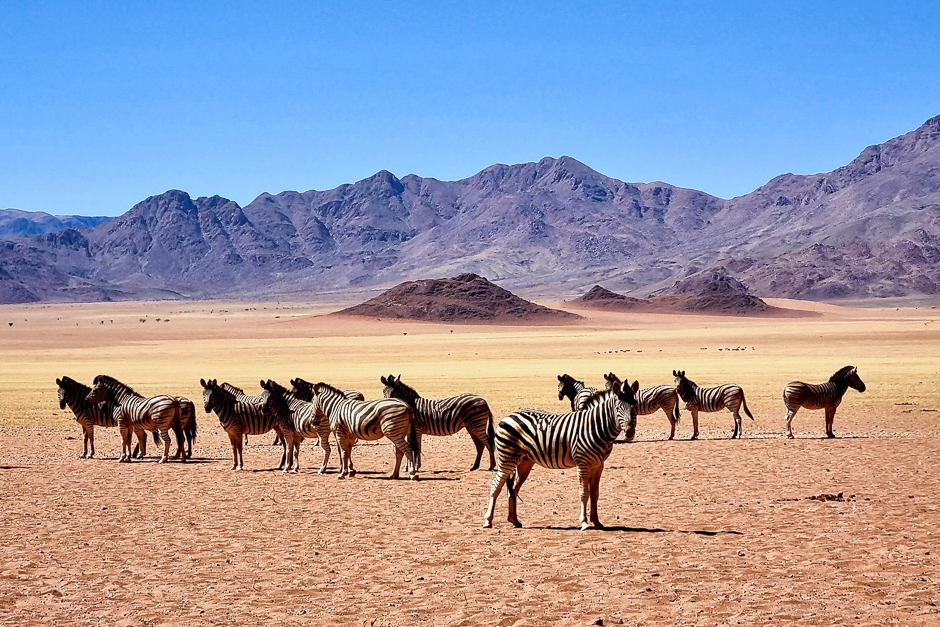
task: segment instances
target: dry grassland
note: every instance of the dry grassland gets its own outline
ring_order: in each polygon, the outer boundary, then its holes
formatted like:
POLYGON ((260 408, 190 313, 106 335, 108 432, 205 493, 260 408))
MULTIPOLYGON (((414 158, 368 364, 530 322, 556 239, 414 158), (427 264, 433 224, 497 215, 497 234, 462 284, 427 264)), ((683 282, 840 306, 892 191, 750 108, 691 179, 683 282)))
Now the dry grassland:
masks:
POLYGON ((764 319, 589 312, 585 323, 566 327, 462 326, 316 316, 330 308, 298 305, 172 302, 0 307, 0 535, 0 624, 184 625, 195 624, 503 625, 670 624, 873 624, 937 625, 938 503, 940 316, 935 309, 860 310, 774 301, 778 305, 817 310, 816 318, 764 319), (255 394, 260 378, 324 380, 377 397, 380 375, 395 373, 430 398, 471 390, 487 397, 497 418, 519 407, 564 408, 557 398, 556 375, 566 372, 599 386, 608 370, 646 386, 670 382, 675 367, 700 384, 740 383, 757 421, 744 420, 744 441, 729 441, 733 421, 727 413, 702 415, 702 441, 690 442, 691 419, 685 410, 673 443, 663 414, 640 417, 636 444, 616 445, 602 480, 600 514, 611 530, 578 532, 576 473, 535 469, 520 498, 520 531, 505 524, 505 491, 493 530, 480 529, 492 472, 468 472, 473 450, 468 436, 425 438, 423 481, 384 481, 394 457, 389 444, 362 444, 353 451, 360 477, 337 482, 335 450, 330 474, 318 477, 319 450, 304 446, 299 476, 270 472, 279 457, 268 436, 249 438, 244 473, 231 473, 229 443, 214 417, 202 413, 200 377, 230 381, 255 394), (88 384, 99 372, 115 376, 146 394, 179 393, 198 401, 200 433, 191 465, 117 464, 118 436, 113 430, 97 430, 98 460, 81 460, 81 430, 56 401, 55 377, 67 375, 88 384), (851 362, 869 387, 864 395, 850 389, 834 423, 839 440, 825 440, 822 412, 802 412, 795 420, 796 441, 783 440, 782 387, 794 378, 817 383, 851 362), (844 500, 811 499, 841 493, 844 500))

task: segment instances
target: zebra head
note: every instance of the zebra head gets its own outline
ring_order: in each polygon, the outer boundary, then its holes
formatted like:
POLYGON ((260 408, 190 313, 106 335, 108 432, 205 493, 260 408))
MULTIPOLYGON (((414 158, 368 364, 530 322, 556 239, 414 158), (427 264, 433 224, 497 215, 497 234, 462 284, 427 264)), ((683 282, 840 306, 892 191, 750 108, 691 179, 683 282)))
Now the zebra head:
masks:
POLYGON ((98 375, 94 378, 92 390, 86 395, 85 402, 91 405, 96 405, 107 400, 108 395, 108 391, 105 385, 105 379, 103 375, 98 375))
POLYGON ((399 374, 397 378, 391 374, 386 377, 379 377, 384 386, 383 391, 383 397, 400 399, 410 403, 413 401, 413 398, 419 396, 416 391, 401 382, 401 375, 399 374))
POLYGON ((563 401, 565 397, 574 398, 578 391, 575 386, 575 379, 567 374, 558 375, 558 397, 559 401, 563 401))
POLYGON ((289 380, 292 386, 290 393, 297 398, 304 401, 311 402, 315 394, 313 384, 301 378, 297 378, 289 380))
POLYGON ((835 381, 840 379, 845 381, 848 386, 860 392, 865 392, 866 386, 857 373, 857 367, 853 366, 845 366, 830 377, 830 381, 835 381))
POLYGON ((686 378, 685 371, 682 370, 678 371, 673 369, 674 382, 677 394, 684 402, 688 402, 694 394, 694 390, 697 386, 694 382, 686 378))
POLYGON ((636 393, 639 389, 639 384, 637 380, 631 385, 624 385, 614 373, 610 373, 604 376, 616 398, 616 419, 619 430, 623 431, 627 443, 634 440, 637 421, 637 412, 636 393))
POLYGON ((219 408, 219 397, 221 393, 216 379, 212 379, 207 382, 203 379, 200 379, 200 384, 204 389, 203 393, 204 407, 206 413, 210 413, 215 408, 219 408))
MULTIPOLYGON (((68 399, 68 391, 64 384, 64 380, 57 378, 56 383, 58 387, 57 391, 60 410, 64 410, 66 407, 68 399)), ((64 379, 68 379, 68 377, 64 377, 64 379)))
POLYGON ((290 408, 286 395, 289 392, 282 386, 269 378, 267 381, 261 381, 261 387, 265 390, 269 392, 264 404, 263 409, 265 415, 273 415, 277 418, 278 422, 289 422, 290 418, 290 408))

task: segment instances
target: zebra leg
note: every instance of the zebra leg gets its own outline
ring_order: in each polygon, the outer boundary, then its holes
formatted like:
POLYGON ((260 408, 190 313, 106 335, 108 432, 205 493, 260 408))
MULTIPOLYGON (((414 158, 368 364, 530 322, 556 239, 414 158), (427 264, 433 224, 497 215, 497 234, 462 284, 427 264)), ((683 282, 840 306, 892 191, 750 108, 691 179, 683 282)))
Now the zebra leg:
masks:
POLYGON ((233 458, 233 463, 230 470, 236 470, 238 467, 238 443, 241 439, 241 435, 228 432, 233 458))
POLYGON ((89 428, 83 424, 82 426, 83 434, 83 452, 79 459, 84 459, 88 458, 89 428))
POLYGON ((827 438, 835 438, 833 430, 833 425, 836 408, 832 407, 826 407, 825 412, 826 432, 827 438))
POLYGON ((329 441, 329 433, 328 431, 323 435, 317 434, 318 443, 323 451, 323 456, 321 465, 318 471, 319 475, 325 474, 331 454, 331 447, 329 441))
POLYGON ((120 463, 130 463, 132 458, 131 453, 132 431, 128 426, 121 425, 120 429, 122 442, 121 452, 121 456, 119 460, 120 463))
POLYGON ((577 473, 579 482, 580 510, 580 523, 582 531, 589 528, 588 517, 588 502, 590 498, 591 488, 591 478, 592 474, 591 469, 584 466, 579 465, 577 473))
POLYGON ((244 462, 243 451, 244 444, 248 437, 241 433, 239 433, 236 442, 237 466, 237 470, 243 470, 244 466, 244 462))
POLYGON ((795 438, 792 429, 792 423, 795 416, 799 408, 799 407, 795 408, 788 408, 787 414, 785 418, 785 434, 787 438, 791 439, 795 438))
POLYGON ((474 471, 479 468, 483 452, 485 448, 484 440, 482 439, 476 434, 467 430, 475 447, 476 451, 475 459, 469 471, 474 471))
POLYGON ((341 459, 341 470, 338 479, 342 479, 354 476, 355 472, 353 469, 351 458, 351 452, 355 439, 351 434, 345 433, 341 434, 337 433, 337 443, 341 459))
POLYGON ((276 469, 281 469, 286 467, 287 459, 287 447, 282 429, 278 426, 275 426, 274 429, 276 433, 276 439, 275 444, 279 442, 282 448, 282 457, 280 462, 276 469))
POLYGON ((589 489, 590 487, 590 520, 596 529, 604 529, 604 525, 600 522, 598 515, 599 484, 604 467, 602 462, 600 465, 591 471, 589 489))
MULTIPOLYGON (((508 469, 501 467, 491 482, 490 491, 490 497, 488 506, 484 520, 483 528, 491 528, 495 511, 496 500, 503 486, 507 481, 515 472, 515 468, 508 469)), ((510 495, 514 490, 510 488, 510 495)))
POLYGON ((166 463, 170 458, 171 439, 169 433, 169 429, 161 429, 159 434, 164 446, 163 454, 158 463, 166 463))
MULTIPOLYGON (((404 432, 400 433, 396 430, 391 433, 385 432, 385 437, 392 441, 396 449, 396 462, 394 470, 389 478, 394 479, 399 478, 402 457, 406 457, 408 462, 407 471, 409 472, 410 478, 414 480, 418 479, 418 460, 406 440, 404 432)), ((420 451, 420 432, 416 433, 416 443, 420 451)))
POLYGON ((692 416, 693 428, 693 434, 690 439, 694 440, 698 439, 699 434, 698 417, 698 410, 693 408, 690 412, 692 416))
POLYGON ((743 434, 742 419, 739 412, 739 409, 734 409, 732 413, 734 421, 734 427, 731 439, 740 438, 743 434))
POLYGON ((665 404, 662 409, 666 415, 671 427, 670 435, 668 439, 672 440, 674 439, 677 422, 673 417, 674 407, 670 407, 665 404))
POLYGON ((518 496, 522 486, 526 480, 535 464, 532 460, 525 459, 520 462, 516 469, 514 486, 509 495, 508 514, 508 520, 513 526, 518 528, 522 527, 522 523, 519 521, 517 513, 517 504, 518 496))
POLYGON ((285 474, 289 473, 293 465, 294 455, 294 441, 293 434, 289 434, 285 432, 279 435, 278 437, 283 437, 284 444, 286 445, 286 462, 282 469, 282 473, 285 474))

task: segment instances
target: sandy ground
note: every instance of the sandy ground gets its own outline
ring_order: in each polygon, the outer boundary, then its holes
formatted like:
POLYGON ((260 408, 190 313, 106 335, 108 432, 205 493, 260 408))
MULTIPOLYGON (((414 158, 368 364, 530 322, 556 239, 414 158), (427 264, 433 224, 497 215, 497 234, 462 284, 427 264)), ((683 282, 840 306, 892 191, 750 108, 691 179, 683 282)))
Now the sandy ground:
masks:
POLYGON ((938 524, 940 434, 938 381, 940 336, 936 309, 860 310, 777 301, 776 305, 816 310, 818 318, 771 319, 581 312, 591 318, 568 328, 456 326, 314 316, 328 308, 286 304, 156 303, 0 307, 0 535, 0 624, 185 625, 205 624, 494 625, 681 624, 940 625, 938 524), (231 381, 254 393, 260 378, 324 380, 377 397, 380 374, 396 373, 430 398, 471 390, 488 398, 497 417, 526 405, 559 410, 555 375, 566 372, 599 386, 607 370, 649 385, 671 382, 670 370, 680 368, 702 385, 739 382, 757 421, 745 420, 745 440, 728 441, 733 422, 727 413, 702 416, 702 440, 690 443, 691 420, 685 411, 676 442, 665 441, 669 426, 662 414, 640 418, 637 443, 616 445, 602 479, 600 515, 610 530, 579 532, 575 471, 534 470, 520 498, 521 530, 508 526, 504 491, 493 530, 480 529, 492 472, 467 472, 473 456, 469 437, 426 438, 421 482, 385 480, 394 458, 389 444, 362 444, 353 451, 360 477, 339 482, 334 472, 318 477, 319 450, 305 445, 298 476, 272 472, 279 454, 267 436, 249 438, 245 472, 231 472, 229 444, 216 419, 202 412, 199 376, 231 381), (97 431, 98 460, 81 460, 81 431, 56 403, 54 378, 65 374, 87 383, 98 373, 111 374, 147 394, 170 392, 188 395, 198 403, 200 431, 193 464, 119 463, 116 431, 97 431), (869 391, 848 393, 835 421, 836 440, 824 440, 821 411, 798 415, 793 442, 782 438, 782 387, 793 378, 817 383, 848 362, 857 365, 869 391))

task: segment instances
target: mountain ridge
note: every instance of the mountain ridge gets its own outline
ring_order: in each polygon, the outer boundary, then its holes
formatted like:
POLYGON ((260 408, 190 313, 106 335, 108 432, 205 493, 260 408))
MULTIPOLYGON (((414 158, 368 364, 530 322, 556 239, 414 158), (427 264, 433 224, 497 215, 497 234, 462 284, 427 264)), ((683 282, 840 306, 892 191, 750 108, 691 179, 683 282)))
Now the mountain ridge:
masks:
POLYGON ((911 132, 862 150, 851 162, 828 173, 779 175, 750 193, 729 200, 662 182, 630 183, 600 174, 569 155, 514 165, 495 164, 456 182, 409 174, 401 178, 386 170, 328 190, 264 192, 244 206, 218 195, 194 198, 179 189, 148 197, 114 220, 56 238, 39 235, 5 238, 0 247, 0 299, 90 300, 160 294, 183 298, 288 296, 311 299, 324 292, 373 290, 432 276, 483 275, 527 297, 560 298, 578 295, 597 282, 641 298, 702 271, 722 267, 757 295, 827 300, 878 297, 935 298, 940 291, 940 115, 911 132))

